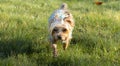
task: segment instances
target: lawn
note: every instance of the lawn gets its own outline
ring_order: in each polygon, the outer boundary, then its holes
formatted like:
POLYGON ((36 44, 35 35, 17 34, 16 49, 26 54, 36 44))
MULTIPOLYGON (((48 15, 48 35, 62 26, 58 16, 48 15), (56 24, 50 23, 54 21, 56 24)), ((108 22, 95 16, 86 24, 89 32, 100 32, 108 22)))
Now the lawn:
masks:
POLYGON ((0 0, 0 66, 120 66, 120 1, 118 0, 99 0, 103 2, 103 4, 102 5, 98 5, 94 4, 95 0, 0 0), (73 38, 67 50, 64 51, 61 44, 58 41, 58 50, 59 54, 57 58, 53 58, 52 56, 52 52, 48 39, 48 19, 52 12, 60 6, 63 2, 67 3, 70 10, 74 17, 75 23, 75 27, 73 33, 73 38))

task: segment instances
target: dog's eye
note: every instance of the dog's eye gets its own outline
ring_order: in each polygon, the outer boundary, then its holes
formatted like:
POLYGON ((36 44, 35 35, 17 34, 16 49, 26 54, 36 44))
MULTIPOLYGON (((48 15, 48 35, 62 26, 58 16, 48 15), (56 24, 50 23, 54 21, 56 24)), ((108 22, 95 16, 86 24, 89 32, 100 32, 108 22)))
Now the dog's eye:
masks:
POLYGON ((55 29, 52 31, 56 32, 59 30, 55 29))
POLYGON ((61 30, 64 32, 65 32, 68 30, 66 29, 61 30))

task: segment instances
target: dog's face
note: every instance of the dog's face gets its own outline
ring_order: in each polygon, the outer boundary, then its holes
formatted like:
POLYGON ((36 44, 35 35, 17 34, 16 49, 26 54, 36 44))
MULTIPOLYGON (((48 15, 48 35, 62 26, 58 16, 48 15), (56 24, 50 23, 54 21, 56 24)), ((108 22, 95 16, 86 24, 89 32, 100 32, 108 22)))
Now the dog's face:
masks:
POLYGON ((69 35, 69 29, 64 25, 60 25, 62 26, 55 26, 52 31, 52 35, 55 40, 60 40, 65 41, 69 35))

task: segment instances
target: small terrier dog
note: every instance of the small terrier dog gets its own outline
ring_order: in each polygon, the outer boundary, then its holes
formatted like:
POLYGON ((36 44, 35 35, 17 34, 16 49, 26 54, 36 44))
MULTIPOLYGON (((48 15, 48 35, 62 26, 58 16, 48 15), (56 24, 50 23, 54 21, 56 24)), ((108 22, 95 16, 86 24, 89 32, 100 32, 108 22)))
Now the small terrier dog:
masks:
POLYGON ((50 17, 48 21, 49 23, 49 28, 50 42, 53 49, 53 57, 57 57, 58 53, 57 52, 57 47, 56 42, 59 40, 61 40, 63 44, 63 49, 66 50, 70 41, 72 37, 72 33, 74 26, 74 22, 72 14, 71 14, 67 8, 67 4, 65 3, 63 3, 60 7, 60 8, 54 11, 50 17))

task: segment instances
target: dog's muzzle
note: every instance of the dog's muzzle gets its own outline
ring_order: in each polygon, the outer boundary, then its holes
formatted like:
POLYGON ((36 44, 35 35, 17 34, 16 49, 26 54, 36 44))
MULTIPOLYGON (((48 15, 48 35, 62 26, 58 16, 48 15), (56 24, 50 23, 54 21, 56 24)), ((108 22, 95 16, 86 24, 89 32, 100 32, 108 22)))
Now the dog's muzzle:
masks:
POLYGON ((57 36, 60 41, 62 38, 61 36, 57 36))

